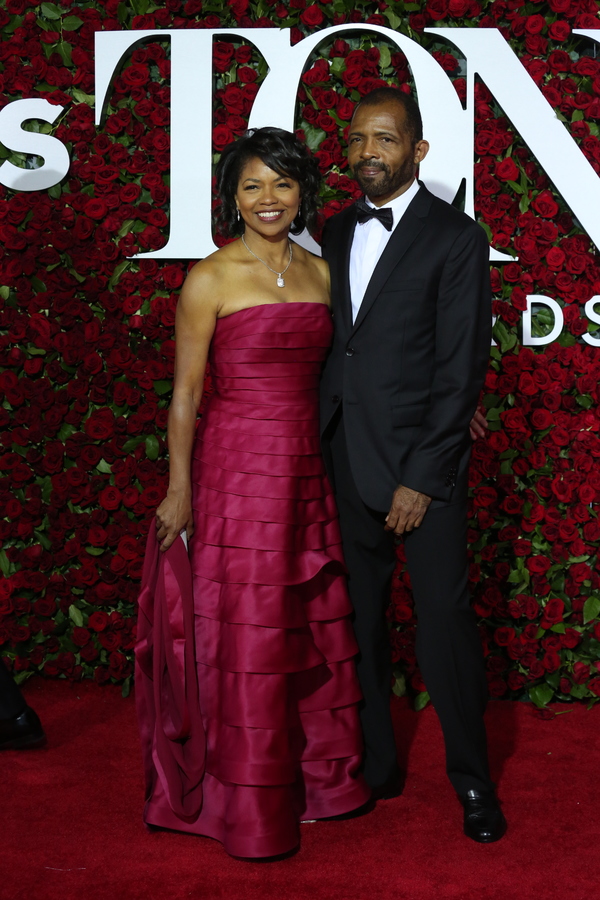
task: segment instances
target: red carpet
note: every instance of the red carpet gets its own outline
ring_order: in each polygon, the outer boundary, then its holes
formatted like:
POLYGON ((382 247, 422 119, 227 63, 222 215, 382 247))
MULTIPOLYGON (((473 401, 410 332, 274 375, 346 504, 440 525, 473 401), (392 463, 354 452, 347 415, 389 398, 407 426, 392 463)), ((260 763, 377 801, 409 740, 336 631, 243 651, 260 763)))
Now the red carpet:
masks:
POLYGON ((26 697, 42 718, 49 740, 49 750, 0 754, 1 787, 0 900, 178 900, 189 897, 204 900, 448 900, 582 900, 597 895, 600 878, 600 708, 565 707, 570 711, 549 722, 537 719, 529 705, 493 702, 488 713, 492 766, 509 824, 509 834, 499 843, 482 847, 461 836, 461 810, 444 775, 440 731, 433 709, 414 714, 404 701, 394 701, 399 740, 408 777, 403 797, 380 803, 372 814, 356 820, 303 825, 301 850, 292 858, 274 863, 248 863, 232 859, 212 840, 164 832, 148 834, 141 823, 142 775, 133 700, 122 700, 118 689, 86 683, 78 686, 38 679, 25 686, 26 697))

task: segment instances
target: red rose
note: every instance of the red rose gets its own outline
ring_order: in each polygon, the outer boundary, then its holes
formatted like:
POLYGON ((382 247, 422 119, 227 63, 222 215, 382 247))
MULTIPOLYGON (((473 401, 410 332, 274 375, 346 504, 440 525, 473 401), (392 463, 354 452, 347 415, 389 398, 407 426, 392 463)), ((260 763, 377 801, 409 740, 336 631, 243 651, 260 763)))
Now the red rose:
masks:
POLYGON ((571 28, 568 22, 562 20, 558 20, 550 25, 548 33, 553 40, 561 42, 567 40, 571 33, 571 28))
POLYGON ((532 575, 545 575, 551 566, 551 561, 546 557, 541 555, 537 555, 527 559, 526 566, 532 575))
POLYGON ((546 260, 550 269, 557 271, 563 267, 566 257, 564 251, 559 247, 552 247, 546 255, 546 260))
POLYGON ((515 181, 519 178, 520 172, 514 161, 511 157, 507 157, 504 159, 496 163, 495 168, 495 173, 497 177, 504 181, 515 181))
POLYGON ((494 630, 494 641, 500 646, 508 646, 515 639, 516 633, 513 627, 502 626, 494 630))
POLYGON ((85 423, 85 431, 92 439, 97 440, 104 441, 114 435, 115 431, 115 416, 111 409, 105 408, 94 410, 85 423))
POLYGON ((553 598, 548 600, 544 608, 542 620, 542 627, 546 628, 563 621, 564 607, 564 602, 558 598, 553 598))
POLYGON ((543 16, 535 13, 534 15, 528 16, 525 21, 525 29, 528 34, 540 34, 546 27, 546 22, 543 16))
POLYGON ((572 673, 573 681, 577 684, 583 684, 589 679, 590 675, 590 669, 588 665, 580 661, 576 661, 573 667, 573 675, 572 673))
POLYGON ((225 125, 217 125, 213 130, 213 145, 215 149, 220 152, 226 146, 233 141, 234 137, 233 132, 225 125))
POLYGON ((115 487, 110 486, 102 490, 98 496, 98 500, 102 508, 109 510, 117 510, 121 503, 121 492, 115 487))
POLYGON ((532 207, 542 216, 545 218, 554 218, 558 214, 559 208, 553 196, 548 190, 544 190, 536 197, 532 203, 532 207))
POLYGON ((105 630, 109 622, 108 614, 100 610, 96 610, 90 614, 88 621, 88 627, 97 632, 101 632, 105 630))
POLYGON ((315 27, 323 23, 324 18, 324 14, 318 4, 312 4, 303 11, 300 16, 300 20, 306 25, 310 27, 315 27))
POLYGON ((213 63, 216 70, 221 73, 225 72, 231 65, 234 54, 234 48, 232 44, 228 42, 215 41, 213 44, 213 63))

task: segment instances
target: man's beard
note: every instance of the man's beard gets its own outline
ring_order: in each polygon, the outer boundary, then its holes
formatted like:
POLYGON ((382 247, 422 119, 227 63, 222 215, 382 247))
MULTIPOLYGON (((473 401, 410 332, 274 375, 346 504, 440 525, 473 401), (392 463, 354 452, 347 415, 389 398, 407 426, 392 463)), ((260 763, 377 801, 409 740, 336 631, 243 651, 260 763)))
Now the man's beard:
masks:
POLYGON ((362 161, 355 166, 353 171, 354 177, 362 191, 371 199, 375 199, 396 193, 402 185, 406 184, 413 178, 414 172, 412 160, 407 161, 393 174, 389 166, 381 162, 377 163, 362 161), (362 178, 360 170, 364 168, 376 168, 384 172, 384 177, 375 179, 371 178, 362 178))

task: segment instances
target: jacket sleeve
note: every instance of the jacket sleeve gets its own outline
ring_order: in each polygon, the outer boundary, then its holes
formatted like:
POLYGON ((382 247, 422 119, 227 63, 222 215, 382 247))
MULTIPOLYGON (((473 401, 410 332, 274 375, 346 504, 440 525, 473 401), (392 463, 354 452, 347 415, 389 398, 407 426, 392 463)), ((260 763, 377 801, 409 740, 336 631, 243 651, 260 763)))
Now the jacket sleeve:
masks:
POLYGON ((430 404, 408 458, 402 468, 401 483, 437 499, 450 501, 457 477, 459 460, 470 439, 468 427, 474 413, 488 364, 491 339, 491 293, 489 273, 489 249, 485 232, 475 224, 459 233, 448 254, 440 280, 436 309, 434 373, 430 393, 430 404))

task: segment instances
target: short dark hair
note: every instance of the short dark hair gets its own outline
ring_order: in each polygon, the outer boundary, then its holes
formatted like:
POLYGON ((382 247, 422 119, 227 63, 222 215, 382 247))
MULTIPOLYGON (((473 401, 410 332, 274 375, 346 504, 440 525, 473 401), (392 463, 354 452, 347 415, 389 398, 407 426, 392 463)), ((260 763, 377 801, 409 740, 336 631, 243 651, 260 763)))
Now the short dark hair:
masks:
POLYGON ((423 132, 422 119, 418 105, 412 96, 392 86, 378 87, 364 96, 358 103, 354 110, 354 115, 361 106, 377 106, 392 102, 401 105, 405 112, 405 129, 410 136, 413 144, 423 139, 423 132))
POLYGON ((292 178, 300 184, 301 208, 290 229, 292 234, 300 234, 306 227, 311 234, 317 227, 318 195, 321 182, 321 177, 317 161, 307 146, 293 133, 274 127, 264 127, 249 131, 237 140, 227 145, 222 152, 216 171, 216 189, 219 202, 215 214, 215 221, 218 229, 225 237, 235 237, 243 232, 243 222, 238 219, 235 196, 242 171, 247 162, 257 157, 266 165, 281 176, 292 178))

